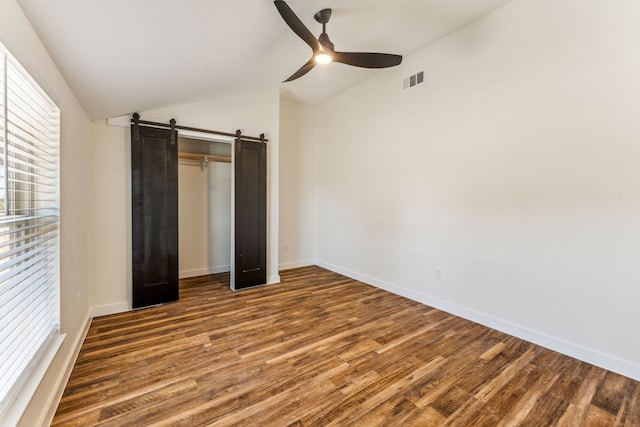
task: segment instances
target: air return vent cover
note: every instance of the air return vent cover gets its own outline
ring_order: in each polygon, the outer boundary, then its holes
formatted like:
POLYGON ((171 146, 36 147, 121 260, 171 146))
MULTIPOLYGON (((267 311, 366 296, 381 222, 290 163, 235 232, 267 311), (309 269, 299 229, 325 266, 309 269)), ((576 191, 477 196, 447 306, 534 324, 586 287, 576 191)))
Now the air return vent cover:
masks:
POLYGON ((424 71, 419 71, 417 73, 404 78, 403 77, 402 84, 402 90, 404 91, 408 89, 412 88, 423 83, 424 81, 424 71))

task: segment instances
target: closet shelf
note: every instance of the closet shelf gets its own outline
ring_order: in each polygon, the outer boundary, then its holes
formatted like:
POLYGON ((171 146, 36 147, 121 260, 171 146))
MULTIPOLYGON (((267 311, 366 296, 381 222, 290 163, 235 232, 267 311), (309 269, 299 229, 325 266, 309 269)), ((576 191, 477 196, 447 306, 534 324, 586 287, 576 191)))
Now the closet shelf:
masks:
POLYGON ((184 159, 200 161, 213 162, 226 162, 231 163, 231 157, 225 156, 214 155, 182 152, 178 152, 178 156, 180 159, 184 159))

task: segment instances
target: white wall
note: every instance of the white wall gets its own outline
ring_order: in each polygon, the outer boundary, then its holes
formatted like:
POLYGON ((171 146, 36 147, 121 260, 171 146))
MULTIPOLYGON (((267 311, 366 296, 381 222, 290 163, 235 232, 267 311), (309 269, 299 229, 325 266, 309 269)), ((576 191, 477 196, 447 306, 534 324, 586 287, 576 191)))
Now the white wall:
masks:
POLYGON ((199 161, 181 160, 178 166, 178 184, 179 274, 180 278, 191 277, 230 271, 231 237, 231 184, 232 164, 225 162, 209 162, 206 168, 202 169, 199 161))
POLYGON ((316 187, 315 180, 316 172, 314 136, 316 132, 313 109, 309 106, 287 99, 281 99, 280 108, 280 209, 280 248, 279 253, 280 269, 285 269, 314 264, 316 256, 315 248, 316 240, 316 187))
POLYGON ((89 248, 90 211, 88 202, 91 185, 88 160, 91 156, 89 140, 90 122, 60 74, 15 0, 0 1, 0 40, 22 64, 57 104, 61 111, 61 287, 60 291, 61 305, 61 332, 67 335, 64 342, 22 418, 19 425, 30 426, 41 425, 47 416, 51 416, 57 404, 56 395, 61 392, 68 366, 72 361, 78 344, 83 337, 89 318, 90 301, 89 248), (79 293, 80 297, 79 305, 76 298, 79 293))
POLYGON ((640 341, 634 338, 634 327, 640 323, 640 166, 640 48, 640 3, 636 1, 514 0, 504 7, 426 49, 406 58, 401 66, 383 72, 316 108, 318 123, 331 123, 319 129, 317 142, 318 194, 318 259, 320 264, 616 371, 640 380, 640 341), (426 71, 426 83, 401 94, 400 79, 421 69, 426 71))
MULTIPOLYGON (((95 227, 93 254, 98 261, 103 256, 109 259, 94 277, 94 314, 99 315, 131 309, 131 217, 130 164, 130 129, 108 125, 104 122, 94 123, 93 133, 94 155, 92 165, 97 176, 93 191, 95 206, 101 206, 93 211, 96 224, 108 223, 109 227, 95 227)), ((268 140, 268 217, 267 244, 268 248, 267 271, 269 284, 279 282, 278 267, 278 231, 279 189, 278 185, 279 143, 279 97, 278 88, 270 90, 139 113, 145 118, 166 122, 173 118, 181 125, 232 132, 240 128, 244 134, 256 136, 263 132, 268 140)))

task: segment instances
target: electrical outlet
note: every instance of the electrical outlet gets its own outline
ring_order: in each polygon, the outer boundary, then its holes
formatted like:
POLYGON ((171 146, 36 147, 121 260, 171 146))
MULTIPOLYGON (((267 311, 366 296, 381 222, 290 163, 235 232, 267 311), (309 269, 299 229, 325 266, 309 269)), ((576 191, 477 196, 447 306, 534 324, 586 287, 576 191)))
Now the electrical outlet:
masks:
POLYGON ((286 253, 288 250, 288 243, 284 243, 283 245, 283 249, 286 253))
POLYGON ((441 280, 442 278, 443 272, 442 274, 442 269, 438 268, 435 271, 435 277, 437 280, 441 280))

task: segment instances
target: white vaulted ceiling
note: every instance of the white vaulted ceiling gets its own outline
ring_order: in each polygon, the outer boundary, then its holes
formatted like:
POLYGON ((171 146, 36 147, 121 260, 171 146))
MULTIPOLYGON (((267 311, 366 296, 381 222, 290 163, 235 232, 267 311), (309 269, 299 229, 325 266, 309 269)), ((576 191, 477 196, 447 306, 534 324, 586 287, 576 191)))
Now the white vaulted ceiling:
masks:
MULTIPOLYGON (((89 116, 97 119, 281 86, 285 95, 307 103, 321 102, 379 71, 334 64, 316 68, 300 79, 290 83, 280 84, 310 58, 310 50, 286 25, 270 0, 55 0, 19 0, 25 13, 89 116)), ((315 12, 329 6, 334 12, 326 29, 337 50, 382 52, 409 55, 510 0, 287 0, 288 5, 314 34, 319 35, 322 27, 312 19, 315 12)))

